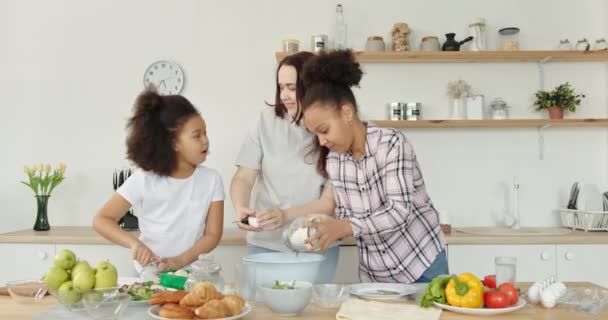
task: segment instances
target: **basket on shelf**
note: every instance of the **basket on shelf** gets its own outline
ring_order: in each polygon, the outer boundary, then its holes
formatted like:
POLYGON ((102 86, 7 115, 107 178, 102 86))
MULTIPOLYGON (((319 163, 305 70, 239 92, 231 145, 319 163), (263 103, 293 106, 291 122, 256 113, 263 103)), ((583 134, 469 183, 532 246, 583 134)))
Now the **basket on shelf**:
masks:
POLYGON ((571 209, 565 209, 563 208, 558 210, 560 214, 562 226, 575 229, 578 229, 586 231, 608 231, 608 211, 590 211, 571 209))

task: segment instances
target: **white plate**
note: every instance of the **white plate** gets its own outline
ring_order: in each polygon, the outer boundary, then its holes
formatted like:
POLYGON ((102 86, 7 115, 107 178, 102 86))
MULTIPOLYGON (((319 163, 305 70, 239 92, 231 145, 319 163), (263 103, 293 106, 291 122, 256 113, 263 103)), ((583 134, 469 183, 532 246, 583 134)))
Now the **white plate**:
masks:
POLYGON ((350 294, 360 298, 375 300, 394 300, 416 292, 416 287, 408 284, 390 283, 361 283, 359 284, 354 284, 350 286, 350 294))
POLYGON ((526 305, 526 301, 520 297, 518 301, 515 305, 505 308, 468 308, 449 306, 451 305, 440 304, 435 302, 434 305, 442 309, 455 312, 457 313, 473 315, 483 315, 481 316, 490 315, 494 315, 508 313, 515 311, 522 308, 526 305))
MULTIPOLYGON (((213 319, 216 320, 228 320, 239 319, 243 317, 249 313, 252 309, 251 305, 248 303, 246 303, 242 310, 240 314, 231 317, 219 318, 213 319)), ((148 314, 155 319, 164 320, 181 320, 179 319, 171 319, 159 316, 160 306, 156 305, 151 307, 148 310, 148 314)))

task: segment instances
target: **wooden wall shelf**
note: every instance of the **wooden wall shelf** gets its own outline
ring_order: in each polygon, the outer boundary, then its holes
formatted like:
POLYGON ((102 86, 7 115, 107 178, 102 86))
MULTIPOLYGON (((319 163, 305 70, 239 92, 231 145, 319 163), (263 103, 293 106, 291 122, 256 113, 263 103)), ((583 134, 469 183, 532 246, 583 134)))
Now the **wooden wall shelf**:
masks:
MULTIPOLYGON (((481 51, 477 52, 469 51, 448 52, 436 51, 420 51, 398 52, 389 51, 383 52, 367 52, 361 51, 356 53, 358 61, 362 63, 477 63, 500 62, 509 62, 513 63, 522 62, 544 62, 548 61, 557 62, 601 62, 608 61, 608 50, 603 50, 597 51, 594 50, 590 51, 481 51)), ((276 57, 277 61, 281 60, 292 53, 284 52, 276 52, 276 57)))
POLYGON ((384 120, 369 120, 382 127, 403 128, 489 128, 528 127, 547 127, 551 126, 562 127, 608 127, 608 119, 596 119, 590 118, 588 119, 564 119, 560 120, 542 119, 520 119, 498 120, 418 120, 414 121, 402 120, 398 121, 384 120))

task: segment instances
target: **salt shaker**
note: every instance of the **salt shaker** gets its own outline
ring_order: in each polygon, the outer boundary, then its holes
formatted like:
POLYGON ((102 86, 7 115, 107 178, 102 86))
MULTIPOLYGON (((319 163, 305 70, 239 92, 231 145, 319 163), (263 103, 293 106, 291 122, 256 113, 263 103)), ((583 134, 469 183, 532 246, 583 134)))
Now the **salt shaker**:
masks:
POLYGON ((608 49, 608 45, 605 39, 604 38, 600 38, 595 41, 594 50, 604 50, 608 49))
POLYGON ((283 241, 286 246, 293 251, 300 252, 306 252, 312 248, 314 244, 305 243, 305 240, 312 236, 316 231, 316 229, 312 227, 304 227, 304 223, 311 221, 318 222, 320 219, 313 217, 314 218, 306 217, 300 217, 291 222, 287 228, 283 232, 283 241))

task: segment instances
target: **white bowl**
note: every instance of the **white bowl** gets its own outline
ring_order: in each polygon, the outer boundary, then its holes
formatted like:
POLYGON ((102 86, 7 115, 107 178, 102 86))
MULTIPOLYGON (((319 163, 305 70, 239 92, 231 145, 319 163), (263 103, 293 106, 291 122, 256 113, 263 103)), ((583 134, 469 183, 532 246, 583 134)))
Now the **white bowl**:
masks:
MULTIPOLYGON (((258 288, 262 297, 262 301, 274 313, 280 316, 294 316, 298 314, 310 303, 312 295, 312 283, 303 281, 295 281, 295 289, 273 289, 271 284, 269 285, 263 285, 258 288)), ((291 283, 291 281, 286 281, 287 283, 291 283)))
MULTIPOLYGON (((314 283, 320 268, 321 263, 326 259, 323 255, 308 253, 280 252, 272 252, 270 253, 261 253, 249 255, 243 258, 243 262, 252 264, 255 269, 255 283, 254 287, 267 286, 272 287, 276 280, 299 281, 304 281, 314 283)), ((257 301, 261 301, 261 296, 256 293, 257 301)))

